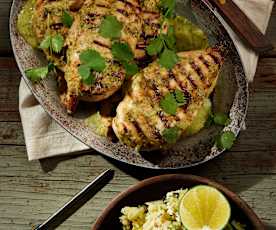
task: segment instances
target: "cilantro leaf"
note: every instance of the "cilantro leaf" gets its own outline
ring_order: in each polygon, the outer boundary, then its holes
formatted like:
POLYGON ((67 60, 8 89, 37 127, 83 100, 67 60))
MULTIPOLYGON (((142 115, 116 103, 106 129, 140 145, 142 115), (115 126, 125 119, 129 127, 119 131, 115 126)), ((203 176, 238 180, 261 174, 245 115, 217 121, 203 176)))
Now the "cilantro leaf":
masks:
POLYGON ((230 120, 226 114, 220 113, 216 113, 215 115, 214 113, 213 119, 214 123, 218 125, 222 125, 222 126, 226 125, 230 123, 230 120))
POLYGON ((94 75, 91 73, 88 78, 84 79, 82 79, 83 83, 89 86, 90 86, 95 83, 95 79, 96 80, 94 75))
POLYGON ((134 63, 129 63, 125 62, 123 63, 126 73, 127 76, 132 76, 136 74, 139 70, 138 66, 134 63))
POLYGON ((174 27, 170 25, 168 29, 168 31, 166 35, 163 35, 164 39, 165 42, 167 47, 170 49, 174 50, 176 45, 176 39, 174 33, 174 27))
POLYGON ((163 47, 163 43, 161 38, 159 37, 156 38, 150 42, 148 46, 146 47, 147 53, 151 56, 156 55, 161 52, 161 51, 163 47))
POLYGON ((134 57, 132 52, 128 44, 126 43, 114 42, 112 45, 112 54, 114 58, 121 62, 128 62, 132 60, 133 60, 134 57))
POLYGON ((172 69, 177 62, 178 62, 178 58, 177 54, 173 51, 166 48, 165 48, 161 55, 159 60, 159 64, 167 69, 172 69))
POLYGON ((220 148, 222 149, 226 149, 228 150, 232 147, 234 142, 236 138, 234 133, 231 131, 224 131, 226 132, 222 132, 218 137, 216 141, 216 145, 220 148))
POLYGON ((52 39, 50 35, 49 35, 45 37, 42 41, 39 46, 39 48, 43 49, 47 49, 50 48, 51 44, 51 39, 52 39))
POLYGON ((101 35, 102 36, 108 38, 118 38, 121 36, 122 24, 117 20, 115 16, 114 16, 109 15, 105 17, 100 26, 100 30, 99 31, 101 35))
POLYGON ((179 128, 178 127, 174 127, 172 128, 167 128, 163 131, 162 135, 166 142, 170 144, 172 144, 176 143, 177 139, 180 137, 181 133, 179 128))
POLYGON ((32 81, 34 82, 38 82, 37 81, 42 79, 46 77, 48 73, 48 66, 44 67, 41 67, 29 69, 25 71, 26 76, 32 81))
POLYGON ((173 16, 176 3, 176 1, 174 0, 161 0, 160 5, 160 6, 163 11, 164 16, 167 17, 171 17, 173 16))
POLYGON ((65 10, 63 13, 62 18, 61 17, 62 22, 65 26, 69 28, 71 27, 74 20, 70 13, 69 12, 65 10))
POLYGON ((59 53, 63 47, 64 43, 64 40, 62 36, 63 35, 57 34, 53 36, 52 37, 51 42, 51 46, 52 50, 56 53, 59 53))
POLYGON ((91 70, 89 66, 85 65, 80 65, 78 68, 78 72, 82 79, 86 79, 89 78, 90 74, 91 74, 91 70))
POLYGON ((85 64, 91 68, 96 71, 101 72, 105 69, 106 65, 105 60, 100 54, 100 53, 95 50, 89 49, 82 52, 81 53, 79 57, 80 57, 80 59, 81 63, 85 64))
POLYGON ((178 109, 178 104, 176 100, 175 99, 174 95, 171 93, 167 93, 169 94, 166 94, 164 98, 162 98, 160 102, 160 106, 162 109, 162 110, 171 115, 176 115, 177 107, 178 109))
POLYGON ((80 65, 78 68, 78 72, 81 77, 82 80, 84 84, 88 85, 92 85, 95 81, 95 77, 91 74, 91 70, 89 66, 85 65, 80 65))
POLYGON ((186 98, 184 94, 181 90, 177 89, 174 91, 174 94, 176 101, 177 102, 179 106, 185 105, 186 103, 186 98))
POLYGON ((55 65, 51 62, 49 62, 48 65, 48 71, 56 70, 55 69, 55 65))

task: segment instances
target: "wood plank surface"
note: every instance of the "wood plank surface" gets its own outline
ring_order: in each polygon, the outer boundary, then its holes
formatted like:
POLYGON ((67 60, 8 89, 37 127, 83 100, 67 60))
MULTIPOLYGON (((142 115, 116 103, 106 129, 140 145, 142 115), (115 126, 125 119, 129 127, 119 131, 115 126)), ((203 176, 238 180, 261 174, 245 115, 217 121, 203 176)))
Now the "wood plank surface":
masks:
MULTIPOLYGON (((110 168, 115 169, 115 178, 92 199, 58 228, 62 230, 74 229, 83 230, 89 229, 99 214, 114 196, 139 180, 162 173, 167 173, 128 167, 123 164, 109 160, 94 152, 75 156, 59 157, 38 161, 28 162, 27 158, 23 132, 18 109, 18 90, 20 79, 20 74, 12 57, 7 33, 8 11, 11 0, 0 0, 0 27, 5 32, 0 34, 0 98, 0 230, 30 229, 40 223, 68 200, 92 179, 105 169, 110 168)), ((264 222, 267 229, 276 229, 276 51, 274 50, 260 59, 254 83, 250 87, 250 100, 246 122, 247 127, 246 131, 242 131, 237 142, 232 149, 219 157, 203 165, 187 170, 180 170, 175 172, 194 174, 209 177, 225 184, 231 189, 236 192, 251 206, 264 222)), ((276 8, 274 7, 273 14, 268 31, 269 37, 276 46, 276 8)))

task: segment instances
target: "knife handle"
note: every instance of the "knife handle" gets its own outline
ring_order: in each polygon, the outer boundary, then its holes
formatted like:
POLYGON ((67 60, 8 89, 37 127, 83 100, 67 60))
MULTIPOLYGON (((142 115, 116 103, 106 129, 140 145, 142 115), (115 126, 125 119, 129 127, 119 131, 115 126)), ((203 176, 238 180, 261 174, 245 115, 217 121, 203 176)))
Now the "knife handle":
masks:
POLYGON ((273 49, 273 45, 271 43, 261 32, 256 26, 241 10, 232 0, 228 0, 223 4, 222 4, 217 0, 209 0, 210 3, 217 8, 223 17, 235 32, 256 52, 260 54, 264 53, 273 49))

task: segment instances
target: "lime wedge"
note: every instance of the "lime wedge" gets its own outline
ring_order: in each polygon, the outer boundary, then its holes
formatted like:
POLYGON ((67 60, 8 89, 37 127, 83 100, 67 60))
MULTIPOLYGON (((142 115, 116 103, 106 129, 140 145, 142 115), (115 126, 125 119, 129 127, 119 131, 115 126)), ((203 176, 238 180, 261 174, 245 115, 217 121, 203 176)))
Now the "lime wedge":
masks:
POLYGON ((231 213, 231 209, 229 203, 222 193, 216 189, 212 187, 204 185, 199 185, 189 190, 183 197, 180 202, 179 207, 179 213, 181 221, 185 228, 189 230, 221 230, 226 226, 229 221, 231 213))

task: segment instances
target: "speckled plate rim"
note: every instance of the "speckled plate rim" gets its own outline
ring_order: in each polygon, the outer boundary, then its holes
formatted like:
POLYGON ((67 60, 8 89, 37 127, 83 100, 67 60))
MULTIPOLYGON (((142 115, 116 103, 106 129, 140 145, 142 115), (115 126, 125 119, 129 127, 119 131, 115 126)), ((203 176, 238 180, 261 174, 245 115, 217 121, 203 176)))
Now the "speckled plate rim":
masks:
POLYGON ((254 227, 258 227, 255 229, 263 230, 265 229, 262 222, 253 210, 239 195, 235 193, 225 186, 215 181, 208 178, 189 174, 163 174, 165 175, 156 176, 143 180, 129 187, 125 190, 120 193, 112 199, 106 207, 100 214, 93 225, 91 230, 100 230, 102 225, 110 212, 114 208, 121 203, 120 202, 131 194, 148 186, 153 184, 157 184, 164 183, 174 180, 180 180, 187 183, 187 181, 196 184, 192 186, 203 184, 208 185, 213 187, 217 189, 223 193, 227 198, 231 202, 235 204, 245 215, 254 227))
MULTIPOLYGON (((64 121, 62 119, 59 115, 48 110, 46 105, 43 100, 36 92, 33 87, 31 83, 26 77, 23 69, 20 63, 20 59, 16 53, 14 41, 12 38, 13 34, 12 34, 15 29, 13 24, 11 23, 13 19, 15 7, 14 7, 16 0, 13 0, 11 7, 9 25, 10 37, 12 48, 17 65, 22 75, 22 76, 28 87, 39 103, 48 114, 63 128, 68 132, 75 137, 80 141, 89 147, 97 151, 105 156, 120 162, 130 165, 143 168, 159 170, 174 170, 188 168, 200 165, 207 162, 212 159, 220 155, 225 151, 216 149, 214 154, 207 155, 204 159, 197 162, 192 162, 192 163, 175 167, 162 167, 158 165, 151 163, 151 165, 144 165, 143 163, 131 162, 125 159, 123 159, 113 154, 112 149, 106 147, 98 140, 94 141, 93 145, 87 144, 87 140, 80 132, 73 128, 67 127, 64 125, 64 121), (105 151, 102 149, 105 148, 105 151)), ((231 37, 213 11, 208 4, 204 1, 202 1, 206 8, 210 10, 213 17, 215 17, 223 28, 225 33, 238 55, 239 69, 239 73, 244 79, 244 85, 243 92, 237 92, 242 89, 239 88, 236 93, 234 100, 238 100, 242 93, 246 101, 243 107, 242 111, 239 110, 241 118, 239 121, 239 128, 231 124, 224 128, 223 131, 230 130, 235 133, 236 136, 238 136, 246 117, 248 105, 249 98, 248 83, 245 77, 243 66, 239 55, 235 45, 231 37)), ((231 111, 233 108, 231 106, 231 111)))

